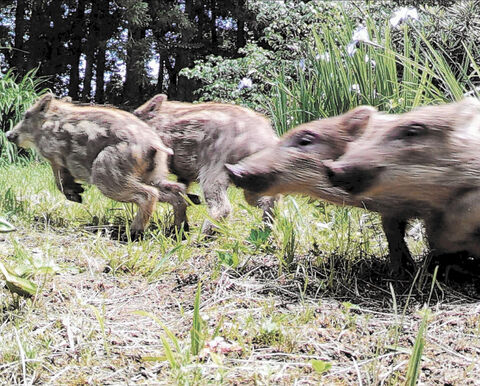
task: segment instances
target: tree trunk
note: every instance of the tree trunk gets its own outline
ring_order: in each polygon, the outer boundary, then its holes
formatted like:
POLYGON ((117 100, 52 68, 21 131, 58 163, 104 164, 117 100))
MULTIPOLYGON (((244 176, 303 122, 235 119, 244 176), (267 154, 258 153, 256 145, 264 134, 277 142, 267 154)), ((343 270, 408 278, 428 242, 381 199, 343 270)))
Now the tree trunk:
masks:
POLYGON ((104 79, 106 58, 106 53, 107 41, 109 37, 109 25, 106 21, 110 19, 109 10, 109 2, 104 0, 100 2, 99 8, 99 12, 96 19, 98 23, 99 31, 99 37, 96 64, 96 84, 95 99, 96 103, 104 104, 105 100, 105 83, 104 79))
POLYGON ((106 58, 106 41, 99 42, 96 58, 97 56, 96 67, 96 82, 95 99, 96 103, 104 104, 105 100, 105 83, 104 79, 106 58))
POLYGON ((87 45, 86 52, 86 61, 85 74, 83 82, 82 102, 86 102, 91 100, 92 83, 97 45, 98 33, 98 20, 97 16, 99 11, 99 1, 92 1, 92 8, 90 16, 89 25, 87 45))
POLYGON ((164 56, 162 52, 160 52, 159 55, 159 65, 157 83, 155 89, 156 94, 163 93, 164 70, 164 56))
POLYGON ((69 91, 68 95, 74 100, 78 100, 79 96, 79 87, 80 81, 79 66, 82 49, 82 35, 84 34, 85 22, 84 23, 86 0, 78 0, 78 4, 73 23, 74 23, 72 34, 72 39, 70 59, 69 84, 69 91))
POLYGON ((25 63, 24 44, 25 28, 26 22, 25 18, 26 4, 26 0, 17 0, 15 15, 15 33, 14 46, 16 49, 13 54, 13 63, 17 70, 19 74, 24 74, 26 69, 25 63))
POLYGON ((128 32, 129 40, 127 47, 126 74, 126 78, 124 86, 124 103, 131 106, 138 104, 143 98, 141 94, 142 92, 142 77, 144 74, 144 59, 141 48, 138 45, 145 36, 145 29, 131 25, 128 32))
POLYGON ((244 47, 246 45, 245 30, 245 22, 244 18, 245 8, 245 0, 238 0, 236 13, 237 15, 237 39, 236 46, 237 44, 237 49, 244 47))
POLYGON ((216 13, 216 0, 211 0, 211 45, 212 49, 211 53, 218 54, 218 39, 216 21, 217 14, 216 13))

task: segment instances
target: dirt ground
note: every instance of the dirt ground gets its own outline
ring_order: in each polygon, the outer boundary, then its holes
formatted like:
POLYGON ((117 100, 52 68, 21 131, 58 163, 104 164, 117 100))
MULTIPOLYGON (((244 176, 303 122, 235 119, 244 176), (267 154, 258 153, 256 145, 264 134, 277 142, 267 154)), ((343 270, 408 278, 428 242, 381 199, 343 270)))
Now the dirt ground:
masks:
MULTIPOLYGON (((104 243, 110 248, 125 248, 115 242, 84 233, 75 235, 51 232, 46 235, 22 229, 15 237, 34 250, 39 237, 49 238, 49 244, 66 252, 64 258, 57 262, 62 268, 61 273, 48 276, 39 295, 32 299, 13 299, 6 289, 0 291, 2 310, 0 333, 3 348, 0 352, 0 374, 2 382, 14 384, 172 384, 176 383, 215 384, 396 384, 405 382, 408 364, 423 315, 420 311, 431 295, 419 380, 421 384, 480 385, 480 302, 467 294, 467 288, 457 285, 461 291, 436 283, 432 292, 428 282, 411 287, 411 280, 393 282, 380 272, 383 262, 375 261, 356 267, 354 278, 334 277, 331 288, 325 287, 324 271, 308 263, 310 256, 299 256, 296 267, 288 271, 282 269, 274 255, 255 256, 239 269, 219 266, 213 250, 170 265, 169 271, 154 280, 118 268, 114 273, 103 258, 86 248, 82 251, 77 245, 104 243), (189 352, 194 300, 199 281, 201 285, 200 315, 204 322, 204 348, 199 357, 192 357, 189 352), (166 358, 162 337, 167 338, 166 330, 149 316, 139 315, 136 311, 146 311, 156 316, 176 337, 179 347, 167 339, 179 364, 176 369, 166 358), (311 360, 320 360, 332 365, 323 375, 313 369, 311 360)), ((0 241, 7 251, 11 246, 10 237, 5 237, 0 241)))

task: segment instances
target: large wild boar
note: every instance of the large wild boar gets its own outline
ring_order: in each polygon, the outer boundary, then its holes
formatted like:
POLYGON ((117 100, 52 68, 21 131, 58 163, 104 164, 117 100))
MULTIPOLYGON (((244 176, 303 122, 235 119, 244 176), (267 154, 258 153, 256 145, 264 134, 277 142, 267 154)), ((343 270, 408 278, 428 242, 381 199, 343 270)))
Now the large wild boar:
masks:
POLYGON ((413 268, 413 261, 404 239, 404 235, 408 219, 420 215, 418 207, 406 202, 401 204, 389 199, 376 201, 358 198, 332 185, 327 177, 323 161, 340 157, 343 153, 348 143, 363 131, 377 111, 372 107, 360 106, 340 116, 319 120, 301 125, 291 130, 282 137, 279 143, 244 159, 235 165, 226 165, 232 180, 239 186, 266 195, 272 195, 280 193, 301 193, 337 204, 343 204, 370 209, 379 212, 382 216, 382 223, 389 244, 391 272, 399 273, 403 268, 413 268))
POLYGON ((425 217, 427 236, 434 254, 446 254, 458 252, 466 252, 480 258, 480 102, 473 98, 468 98, 460 102, 419 108, 410 112, 398 115, 377 114, 371 119, 362 136, 348 145, 345 154, 336 161, 326 163, 331 182, 362 199, 382 200, 386 197, 394 196, 397 201, 412 201, 431 208, 430 215, 425 217))
POLYGON ((183 215, 186 204, 181 195, 185 193, 185 186, 179 183, 167 181, 167 155, 172 154, 172 150, 166 147, 151 128, 132 114, 113 108, 75 105, 62 100, 55 99, 53 95, 47 94, 39 99, 25 114, 23 120, 7 133, 7 138, 21 147, 34 147, 51 165, 57 186, 69 200, 81 202, 80 194, 83 190, 78 181, 96 185, 104 195, 117 201, 137 203, 139 210, 131 226, 131 235, 136 236, 142 232, 148 223, 156 204, 157 200, 167 202, 173 205, 175 213, 175 226, 180 227, 185 220, 183 215))
MULTIPOLYGON (((266 117, 249 109, 235 105, 215 103, 204 103, 196 104, 168 101, 166 95, 158 94, 135 110, 134 114, 154 128, 166 146, 172 148, 174 153, 169 158, 169 170, 178 177, 178 181, 187 185, 198 180, 203 191, 210 215, 215 221, 227 217, 231 210, 227 195, 227 190, 230 180, 224 167, 224 163, 235 163, 245 157, 277 143, 278 139, 266 117)), ((262 197, 246 188, 244 195, 248 204, 258 206, 264 210, 264 220, 269 220, 274 202, 274 197, 262 197)), ((210 222, 206 221, 203 226, 202 232, 209 234, 215 229, 210 222)))

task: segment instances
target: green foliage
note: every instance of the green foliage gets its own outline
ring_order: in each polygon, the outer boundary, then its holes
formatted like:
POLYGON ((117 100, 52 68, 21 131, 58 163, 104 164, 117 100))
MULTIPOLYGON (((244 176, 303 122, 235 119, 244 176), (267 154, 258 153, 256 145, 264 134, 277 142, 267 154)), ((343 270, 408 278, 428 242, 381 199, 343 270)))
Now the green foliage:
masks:
POLYGON ((15 227, 6 220, 2 218, 0 218, 0 233, 6 233, 10 232, 15 231, 15 227))
POLYGON ((422 356, 425 344, 425 336, 427 328, 429 316, 431 315, 431 311, 427 308, 422 311, 423 315, 419 328, 410 359, 408 363, 407 368, 406 380, 405 385, 412 386, 417 385, 417 381, 419 375, 422 356))
POLYGON ((330 370, 332 366, 331 363, 320 360, 316 360, 314 359, 310 361, 310 363, 312 367, 317 373, 321 375, 326 372, 330 370))
POLYGON ((44 79, 36 77, 36 71, 32 70, 22 77, 16 75, 10 70, 6 73, 1 75, 0 80, 0 162, 5 162, 10 163, 18 161, 18 153, 17 148, 6 139, 5 133, 14 127, 14 125, 21 120, 24 112, 34 103, 38 96, 46 92, 46 89, 40 89, 44 79))
POLYGON ((449 56, 431 44, 423 34, 419 33, 419 40, 412 41, 409 34, 410 28, 406 25, 402 25, 403 37, 403 53, 396 52, 392 43, 391 30, 388 23, 382 28, 375 26, 370 19, 365 30, 369 39, 351 43, 356 24, 345 15, 343 19, 344 30, 333 33, 325 26, 314 29, 315 45, 306 51, 304 62, 297 66, 295 77, 289 77, 282 67, 277 75, 273 76, 274 92, 267 106, 278 132, 282 134, 291 127, 317 118, 337 115, 361 104, 373 105, 383 111, 394 113, 404 112, 420 105, 461 99, 468 90, 475 90, 475 79, 479 74, 471 52, 465 47, 466 62, 462 68, 452 68, 449 56), (472 69, 469 75, 465 69, 472 69))
POLYGON ((201 286, 201 282, 199 282, 196 293, 195 297, 193 314, 193 318, 192 327, 190 331, 190 351, 193 356, 197 356, 200 352, 203 347, 204 343, 204 323, 200 315, 200 308, 201 286))

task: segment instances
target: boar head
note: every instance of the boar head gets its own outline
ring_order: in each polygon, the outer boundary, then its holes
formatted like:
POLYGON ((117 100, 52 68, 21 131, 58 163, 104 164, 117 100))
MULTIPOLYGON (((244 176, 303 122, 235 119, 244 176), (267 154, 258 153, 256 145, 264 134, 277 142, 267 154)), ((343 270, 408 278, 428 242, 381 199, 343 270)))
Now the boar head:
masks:
POLYGON ((478 185, 478 172, 472 172, 478 165, 479 157, 475 155, 480 144, 480 102, 472 98, 468 98, 460 102, 419 108, 410 112, 398 115, 377 114, 368 124, 362 135, 356 140, 348 144, 345 154, 337 160, 325 162, 327 173, 332 184, 341 187, 350 193, 372 198, 387 194, 413 200, 431 200, 439 196, 447 196, 456 188, 461 188, 470 182, 478 185))
POLYGON ((51 94, 47 94, 42 97, 31 107, 25 113, 23 118, 13 129, 6 133, 7 139, 20 147, 27 148, 34 147, 36 134, 41 130, 42 126, 46 119, 46 114, 49 109, 51 102, 55 97, 51 94))
POLYGON ((360 106, 340 116, 322 119, 301 125, 287 132, 278 143, 246 158, 234 165, 225 165, 232 180, 235 184, 245 189, 266 195, 274 195, 280 193, 302 193, 326 199, 332 198, 323 196, 332 194, 332 187, 327 179, 323 161, 327 159, 335 159, 342 155, 347 143, 361 133, 376 110, 368 106, 360 106))

